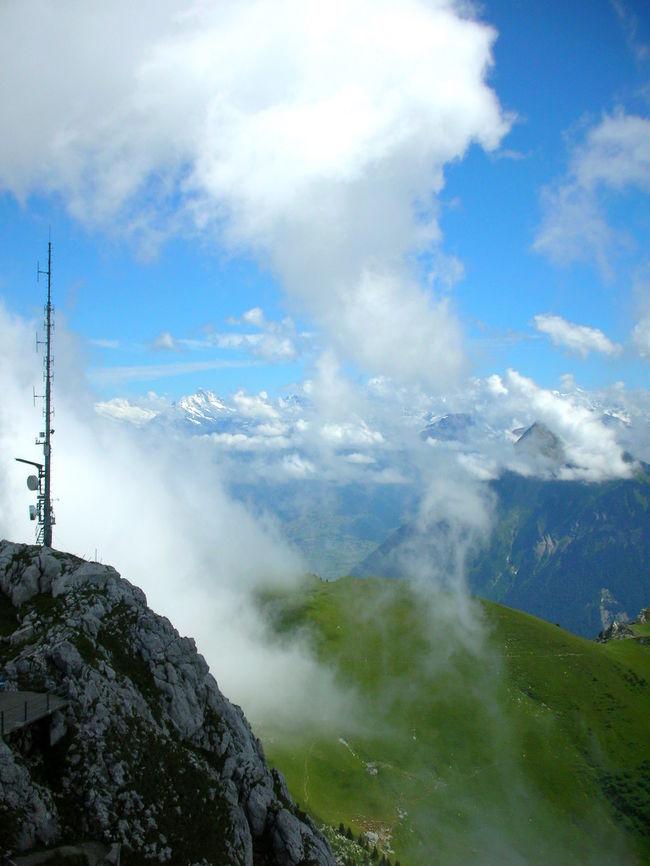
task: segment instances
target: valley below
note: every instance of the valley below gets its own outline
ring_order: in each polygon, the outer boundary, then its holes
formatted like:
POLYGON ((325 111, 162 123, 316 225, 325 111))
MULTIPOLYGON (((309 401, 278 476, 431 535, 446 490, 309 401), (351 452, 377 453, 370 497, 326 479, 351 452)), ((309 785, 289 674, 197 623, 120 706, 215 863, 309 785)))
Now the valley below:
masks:
MULTIPOLYGON (((599 644, 575 636, 554 625, 494 603, 429 596, 402 581, 347 579, 330 583, 314 580, 290 596, 267 596, 261 600, 279 641, 296 632, 307 633, 320 660, 335 671, 340 685, 355 697, 350 717, 300 730, 279 729, 264 721, 257 727, 270 760, 285 773, 293 797, 320 822, 351 829, 352 838, 370 840, 387 859, 414 866, 473 863, 600 864, 650 862, 650 737, 647 724, 650 703, 650 625, 635 624, 628 639, 599 644)), ((348 863, 364 863, 369 852, 348 841, 348 863)))

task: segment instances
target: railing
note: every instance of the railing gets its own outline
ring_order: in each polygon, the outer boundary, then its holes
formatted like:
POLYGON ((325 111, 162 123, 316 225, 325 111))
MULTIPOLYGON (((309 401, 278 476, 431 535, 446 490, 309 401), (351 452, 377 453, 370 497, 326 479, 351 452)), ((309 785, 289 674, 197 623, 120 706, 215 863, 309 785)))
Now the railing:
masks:
POLYGON ((42 693, 27 691, 10 691, 2 690, 0 694, 0 736, 4 736, 19 728, 37 721, 67 705, 67 701, 53 693, 42 693))

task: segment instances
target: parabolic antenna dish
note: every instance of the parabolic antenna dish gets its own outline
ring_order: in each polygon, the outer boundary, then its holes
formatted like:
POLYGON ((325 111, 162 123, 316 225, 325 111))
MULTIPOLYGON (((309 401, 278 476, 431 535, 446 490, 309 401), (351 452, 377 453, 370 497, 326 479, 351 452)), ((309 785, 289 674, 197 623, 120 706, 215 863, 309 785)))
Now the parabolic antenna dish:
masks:
POLYGON ((39 481, 38 477, 34 475, 30 475, 27 479, 27 486, 30 490, 35 491, 39 489, 39 481))

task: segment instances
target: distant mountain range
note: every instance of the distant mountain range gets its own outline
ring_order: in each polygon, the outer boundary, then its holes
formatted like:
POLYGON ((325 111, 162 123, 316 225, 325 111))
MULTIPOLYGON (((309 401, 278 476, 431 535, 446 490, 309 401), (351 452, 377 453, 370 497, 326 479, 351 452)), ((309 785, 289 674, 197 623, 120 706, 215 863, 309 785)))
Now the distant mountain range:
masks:
MULTIPOLYGON (((562 440, 540 421, 508 431, 517 460, 541 477, 525 477, 509 470, 487 484, 497 497, 494 528, 484 547, 471 553, 468 563, 468 585, 473 593, 537 615, 583 636, 594 637, 614 621, 630 618, 650 599, 649 467, 644 463, 634 478, 592 484, 554 479, 567 462, 562 440)), ((405 576, 399 548, 413 544, 414 524, 406 523, 399 530, 400 516, 415 510, 415 491, 403 485, 332 484, 316 480, 269 484, 233 484, 231 492, 262 510, 270 510, 277 516, 288 539, 300 550, 309 569, 330 580, 350 571, 353 575, 405 576)), ((209 391, 201 391, 174 404, 176 421, 197 432, 244 430, 250 422, 209 391)), ((419 436, 462 451, 473 448, 474 442, 505 435, 466 412, 428 418, 419 436)), ((615 414, 603 412, 602 419, 612 426, 627 423, 615 414)), ((294 398, 291 409, 300 411, 300 398, 294 398)))
MULTIPOLYGON (((510 471, 488 484, 496 499, 494 528, 484 545, 470 552, 468 560, 468 584, 473 593, 528 612, 560 625, 580 635, 593 637, 613 621, 631 618, 650 598, 650 465, 641 463, 634 477, 594 484, 525 477, 510 471)), ((401 563, 400 551, 416 544, 418 533, 415 522, 401 527, 352 571, 354 575, 408 577, 408 572, 401 563)), ((554 451, 555 446, 545 435, 528 431, 528 440, 537 435, 554 451)), ((431 555, 435 554, 435 539, 420 539, 431 555)))
MULTIPOLYGON (((469 579, 472 592, 526 609, 584 635, 595 636, 617 614, 632 616, 648 599, 648 537, 644 482, 638 479, 588 484, 554 478, 579 474, 566 454, 576 455, 554 430, 539 421, 518 427, 516 419, 475 411, 438 413, 411 411, 404 430, 380 413, 369 428, 358 418, 328 429, 303 393, 277 398, 239 393, 227 400, 206 389, 173 402, 157 402, 147 425, 166 434, 210 437, 229 493, 251 506, 255 512, 272 514, 289 542, 301 552, 306 569, 332 580, 346 573, 390 575, 401 574, 398 549, 414 530, 408 523, 422 494, 419 473, 409 461, 408 448, 433 462, 466 459, 489 477, 501 469, 500 478, 487 482, 497 498, 495 528, 484 550, 475 552, 470 562, 469 579)), ((646 417, 595 401, 585 394, 575 396, 583 411, 614 431, 621 450, 643 441, 646 417)), ((126 421, 132 407, 116 401, 102 405, 101 412, 126 421)), ((134 423, 141 424, 143 407, 137 407, 134 423)))
MULTIPOLYGON (((294 393, 277 398, 271 398, 263 392, 255 396, 238 394, 228 400, 207 389, 198 389, 195 393, 184 396, 175 401, 154 397, 153 403, 148 397, 134 403, 121 398, 95 404, 99 414, 140 425, 152 422, 156 425, 184 425, 187 429, 196 433, 209 433, 246 426, 255 426, 261 415, 248 412, 251 403, 261 398, 269 412, 285 421, 308 414, 310 405, 306 395, 294 393)), ((507 436, 511 441, 525 432, 526 426, 511 430, 506 417, 486 419, 479 409, 439 414, 414 409, 404 413, 412 420, 414 429, 420 431, 421 438, 451 443, 466 443, 507 436)), ((621 407, 605 405, 581 391, 575 396, 576 404, 587 410, 605 425, 623 434, 636 426, 644 426, 650 419, 644 409, 633 421, 621 407)))

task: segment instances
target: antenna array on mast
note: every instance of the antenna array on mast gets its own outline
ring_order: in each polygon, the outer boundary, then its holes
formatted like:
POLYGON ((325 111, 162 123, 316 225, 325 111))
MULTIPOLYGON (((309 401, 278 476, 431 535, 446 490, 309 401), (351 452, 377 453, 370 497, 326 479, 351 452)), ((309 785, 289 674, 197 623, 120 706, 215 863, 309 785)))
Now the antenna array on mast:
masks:
POLYGON ((44 320, 45 340, 36 339, 36 349, 40 345, 45 345, 45 356, 43 362, 45 391, 45 395, 33 395, 44 400, 43 412, 44 420, 44 429, 35 440, 36 444, 43 446, 43 464, 17 457, 16 460, 37 467, 38 475, 28 476, 27 485, 30 490, 37 491, 37 504, 29 507, 30 520, 38 520, 37 542, 45 547, 52 548, 52 526, 56 523, 51 503, 51 438, 54 433, 52 426, 53 409, 52 404, 53 359, 51 354, 52 344, 53 317, 54 309, 51 302, 51 241, 48 241, 48 260, 47 271, 37 267, 37 281, 41 274, 47 275, 47 302, 44 309, 44 320))

